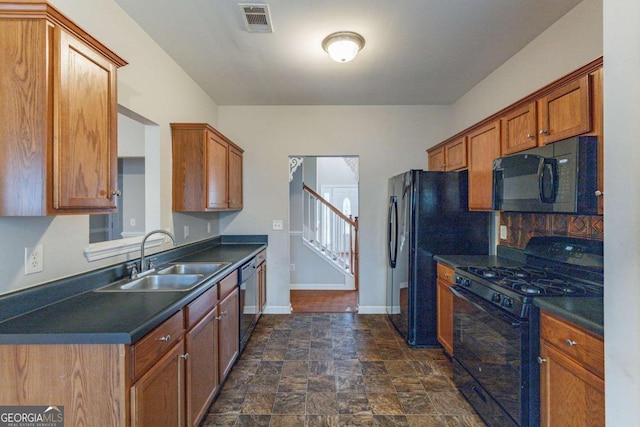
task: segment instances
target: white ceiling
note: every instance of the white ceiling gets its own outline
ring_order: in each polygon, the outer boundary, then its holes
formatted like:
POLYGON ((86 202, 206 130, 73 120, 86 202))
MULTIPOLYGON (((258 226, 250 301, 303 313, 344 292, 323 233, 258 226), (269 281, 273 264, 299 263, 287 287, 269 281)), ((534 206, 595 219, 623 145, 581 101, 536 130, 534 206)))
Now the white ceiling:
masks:
POLYGON ((274 33, 250 33, 245 30, 239 3, 252 3, 246 0, 115 0, 220 105, 418 105, 451 104, 575 6, 581 0, 258 0, 253 3, 269 4, 274 33), (332 62, 321 46, 322 39, 330 33, 343 30, 359 32, 367 43, 354 62, 343 64, 332 62))

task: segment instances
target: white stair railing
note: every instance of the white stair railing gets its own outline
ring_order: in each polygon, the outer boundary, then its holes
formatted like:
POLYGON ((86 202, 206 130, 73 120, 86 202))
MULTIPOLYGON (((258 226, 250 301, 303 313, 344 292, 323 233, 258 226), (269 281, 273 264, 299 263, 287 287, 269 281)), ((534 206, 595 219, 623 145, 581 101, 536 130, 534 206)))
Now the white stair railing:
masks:
POLYGON ((358 286, 358 217, 347 216, 309 187, 303 184, 304 214, 303 239, 316 249, 318 253, 324 256, 337 265, 344 271, 354 277, 356 290, 358 286))

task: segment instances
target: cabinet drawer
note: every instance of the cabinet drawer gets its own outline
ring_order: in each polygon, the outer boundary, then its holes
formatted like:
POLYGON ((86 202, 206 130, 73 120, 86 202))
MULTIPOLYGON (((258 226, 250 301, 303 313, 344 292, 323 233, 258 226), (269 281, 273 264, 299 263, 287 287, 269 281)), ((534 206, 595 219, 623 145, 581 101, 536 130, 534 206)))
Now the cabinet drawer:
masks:
POLYGON ((183 312, 179 311, 174 315, 156 328, 137 342, 131 347, 132 359, 132 377, 137 378, 158 360, 160 359, 163 354, 178 342, 183 332, 183 312))
POLYGON ((266 261, 266 250, 262 250, 257 256, 256 254, 256 266, 258 266, 265 261, 266 261))
POLYGON ((540 328, 541 338, 545 340, 572 359, 583 365, 588 369, 600 377, 604 379, 604 345, 603 340, 581 328, 542 311, 540 328))
POLYGON ((218 283, 219 295, 219 299, 221 300, 227 296, 238 284, 238 273, 236 269, 235 271, 227 276, 218 283))
POLYGON ((218 303, 218 293, 217 284, 216 284, 189 304, 184 308, 185 322, 186 329, 189 329, 193 326, 218 303))
POLYGON ((444 264, 438 262, 437 267, 437 274, 438 278, 450 283, 454 283, 454 269, 444 264))

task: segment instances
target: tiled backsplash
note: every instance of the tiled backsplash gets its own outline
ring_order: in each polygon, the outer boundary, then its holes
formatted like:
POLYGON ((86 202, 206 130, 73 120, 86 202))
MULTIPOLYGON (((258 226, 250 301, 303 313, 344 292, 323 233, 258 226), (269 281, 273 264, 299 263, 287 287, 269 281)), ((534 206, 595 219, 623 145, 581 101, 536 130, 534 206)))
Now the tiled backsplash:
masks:
POLYGON ((530 238, 534 236, 568 236, 596 240, 603 240, 604 236, 604 222, 602 216, 528 213, 506 212, 500 212, 500 225, 505 225, 507 228, 507 239, 499 242, 502 245, 508 246, 520 249, 524 249, 530 238))

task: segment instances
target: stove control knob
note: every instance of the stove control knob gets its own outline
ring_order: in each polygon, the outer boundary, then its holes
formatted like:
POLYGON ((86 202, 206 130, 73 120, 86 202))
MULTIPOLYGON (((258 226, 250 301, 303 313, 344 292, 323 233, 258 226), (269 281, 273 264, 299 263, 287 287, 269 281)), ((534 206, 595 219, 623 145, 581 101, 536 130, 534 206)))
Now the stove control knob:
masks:
POLYGON ((455 281, 458 284, 464 286, 470 286, 470 279, 464 277, 458 276, 456 276, 455 281))
POLYGON ((502 299, 501 305, 506 308, 510 308, 513 307, 513 300, 510 298, 506 298, 506 297, 502 299))
POLYGON ((491 301, 495 303, 501 303, 502 299, 502 296, 498 293, 493 293, 492 298, 491 296, 491 301))

